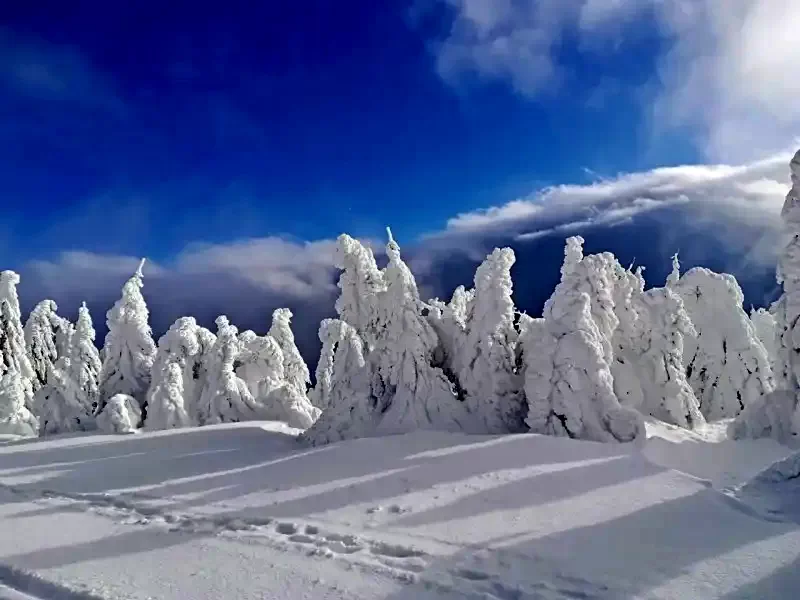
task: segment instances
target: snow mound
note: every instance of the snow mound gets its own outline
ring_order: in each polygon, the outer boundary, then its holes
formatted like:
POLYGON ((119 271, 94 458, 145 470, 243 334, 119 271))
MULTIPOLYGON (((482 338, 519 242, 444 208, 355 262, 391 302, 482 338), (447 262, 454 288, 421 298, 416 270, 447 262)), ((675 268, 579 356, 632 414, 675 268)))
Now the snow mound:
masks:
POLYGON ((761 517, 770 520, 800 522, 800 471, 800 451, 775 463, 762 471, 734 491, 733 495, 748 506, 761 517))
POLYGON ((131 396, 123 394, 116 394, 107 402, 102 411, 97 417, 97 423, 98 429, 106 433, 134 433, 140 425, 142 418, 142 413, 138 402, 131 396))

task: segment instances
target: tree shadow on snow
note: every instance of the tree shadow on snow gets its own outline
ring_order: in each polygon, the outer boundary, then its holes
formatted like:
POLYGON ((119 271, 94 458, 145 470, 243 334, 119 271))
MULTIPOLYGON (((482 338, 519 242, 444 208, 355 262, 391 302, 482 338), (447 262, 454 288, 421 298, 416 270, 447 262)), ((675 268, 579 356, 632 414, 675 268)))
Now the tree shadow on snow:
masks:
MULTIPOLYGON (((415 582, 388 596, 384 600, 412 600, 437 589, 446 597, 538 598, 543 597, 592 598, 647 598, 672 596, 669 592, 654 590, 686 574, 692 566, 758 542, 768 542, 792 529, 786 525, 761 521, 735 509, 716 490, 704 489, 695 493, 651 505, 607 521, 540 536, 526 536, 524 522, 518 534, 489 541, 433 562, 414 577, 415 582)), ((724 600, 743 600, 747 598, 793 599, 800 588, 800 572, 797 559, 757 581, 745 584, 735 592, 724 596, 724 600)))

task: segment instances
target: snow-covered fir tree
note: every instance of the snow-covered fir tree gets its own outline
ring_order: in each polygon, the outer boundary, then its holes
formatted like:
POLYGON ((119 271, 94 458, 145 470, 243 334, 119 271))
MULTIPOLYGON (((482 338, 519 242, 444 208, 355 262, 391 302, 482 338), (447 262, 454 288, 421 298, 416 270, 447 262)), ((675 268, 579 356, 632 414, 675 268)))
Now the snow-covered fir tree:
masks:
POLYGON ((347 439, 360 437, 374 430, 377 421, 380 417, 376 410, 376 401, 371 390, 371 373, 365 358, 365 347, 355 328, 338 319, 327 319, 322 322, 320 329, 320 338, 325 340, 332 355, 330 366, 325 375, 327 380, 325 398, 326 406, 318 420, 300 437, 312 445, 325 444, 347 439))
POLYGON ((223 315, 216 319, 217 328, 216 341, 209 354, 207 378, 200 396, 198 415, 199 424, 203 425, 230 422, 237 422, 258 419, 261 413, 247 385, 234 371, 236 360, 240 352, 237 328, 223 315))
POLYGON ((791 186, 784 203, 781 214, 788 240, 778 260, 777 281, 784 286, 780 299, 774 303, 770 311, 775 316, 776 342, 774 368, 777 390, 770 394, 766 394, 750 403, 731 425, 730 434, 733 438, 756 437, 771 437, 781 441, 796 440, 800 435, 800 150, 790 161, 791 186))
POLYGON ((124 285, 121 297, 107 313, 108 332, 105 339, 102 368, 100 378, 100 389, 101 403, 118 393, 134 397, 144 409, 145 396, 150 384, 151 370, 156 350, 148 321, 149 313, 141 291, 143 284, 142 269, 144 265, 143 259, 136 272, 124 285))
POLYGON ((239 335, 240 351, 236 364, 235 372, 247 385, 254 398, 264 399, 273 391, 285 383, 284 368, 284 355, 277 341, 271 335, 259 336, 251 331, 246 331, 239 335))
POLYGON ((615 311, 620 322, 613 336, 614 359, 611 365, 615 393, 622 404, 635 408, 642 413, 681 427, 692 428, 705 423, 696 397, 686 378, 682 360, 685 337, 697 335, 680 297, 668 288, 653 288, 645 292, 641 266, 634 272, 617 264, 617 280, 614 292, 615 311))
POLYGON ((45 385, 49 368, 62 356, 68 356, 69 349, 68 345, 70 326, 66 320, 57 315, 58 308, 55 301, 47 299, 38 303, 30 313, 24 327, 24 337, 28 356, 33 372, 31 381, 33 393, 45 385))
POLYGON ((286 383, 294 387, 300 395, 305 396, 310 382, 310 375, 309 370, 296 345, 294 336, 291 327, 292 312, 286 308, 279 308, 274 311, 272 317, 272 323, 268 333, 278 344, 282 352, 283 360, 284 379, 286 383))
POLYGON ((676 256, 667 287, 680 295, 698 336, 685 339, 683 361, 688 380, 694 391, 705 419, 712 421, 736 416, 746 406, 774 389, 774 380, 767 353, 743 307, 743 294, 735 278, 728 274, 719 274, 700 267, 691 269, 678 278, 679 264, 676 256))
MULTIPOLYGON (((21 388, 23 403, 28 410, 36 412, 33 402, 33 386, 32 381, 35 375, 28 356, 21 316, 19 301, 16 287, 20 281, 19 274, 8 270, 0 272, 0 379, 8 374, 11 379, 4 388, 10 394, 21 388)), ((9 401, 9 407, 16 406, 16 401, 9 401)))
POLYGON ((193 424, 192 415, 195 411, 197 402, 194 394, 200 391, 195 372, 196 360, 201 351, 199 328, 193 317, 182 317, 177 320, 159 340, 156 355, 153 362, 151 382, 147 395, 147 415, 145 426, 150 429, 166 429, 180 427, 187 427, 193 424), (177 372, 181 381, 174 380, 177 372))
POLYGON ((184 374, 179 362, 166 362, 160 369, 153 381, 148 395, 146 427, 153 429, 166 429, 192 426, 192 422, 185 406, 184 393, 184 374))
POLYGON ((341 271, 338 283, 341 293, 335 304, 335 307, 340 319, 348 323, 356 329, 367 344, 367 352, 373 347, 378 333, 378 325, 379 299, 386 289, 383 271, 379 270, 371 250, 346 234, 339 235, 335 256, 335 264, 341 271))
POLYGON ((376 336, 374 349, 369 354, 377 381, 373 381, 373 394, 380 399, 376 408, 381 414, 376 433, 399 433, 421 428, 448 430, 476 429, 465 404, 456 397, 452 385, 440 368, 433 366, 433 353, 439 342, 435 332, 423 314, 423 307, 414 277, 401 258, 400 249, 390 234, 386 250, 389 262, 384 272, 386 290, 380 294, 376 321, 376 336))
POLYGON ((106 433, 114 433, 125 434, 136 433, 142 421, 142 413, 139 401, 132 397, 124 394, 116 394, 106 402, 101 412, 97 415, 96 422, 98 429, 106 433))
POLYGON ((463 355, 458 364, 460 385, 466 392, 466 404, 470 412, 479 420, 481 432, 490 433, 520 432, 525 430, 524 415, 525 404, 522 379, 516 372, 515 350, 517 333, 514 323, 515 310, 512 295, 511 269, 515 261, 514 251, 508 248, 494 250, 477 269, 474 278, 474 295, 470 302, 466 336, 464 340, 463 355))
POLYGON ((51 434, 93 430, 96 426, 91 404, 87 404, 87 398, 81 394, 76 383, 70 376, 72 371, 71 360, 62 356, 55 365, 48 366, 47 380, 45 385, 36 392, 36 404, 40 407, 41 413, 39 419, 39 434, 43 436, 51 434))
POLYGON ((69 367, 67 375, 74 385, 78 402, 92 414, 96 413, 99 407, 99 377, 102 366, 95 342, 96 335, 89 310, 84 301, 79 309, 78 316, 71 339, 71 343, 69 355, 69 367))
MULTIPOLYGON (((474 289, 466 290, 464 286, 458 286, 454 291, 449 304, 435 298, 427 303, 427 317, 439 339, 439 345, 434 352, 434 363, 442 368, 448 376, 452 380, 460 387, 459 374, 464 371, 463 362, 467 354, 466 350, 468 323, 472 309, 475 293, 474 289)), ((466 393, 459 389, 459 396, 465 397, 466 393)))
POLYGON ((777 378, 774 367, 776 360, 778 340, 777 335, 777 323, 774 315, 768 310, 764 308, 757 308, 752 307, 750 314, 750 319, 755 329, 756 334, 767 352, 770 364, 773 369, 773 376, 777 378))
POLYGON ((633 409, 621 405, 614 391, 612 374, 605 352, 611 353, 611 343, 602 332, 617 318, 607 313, 613 313, 613 298, 609 274, 595 272, 605 268, 606 257, 597 254, 592 260, 584 260, 582 248, 583 239, 577 236, 567 239, 560 283, 545 305, 543 318, 527 320, 522 342, 525 365, 525 389, 528 405, 527 424, 533 432, 599 441, 632 441, 644 435, 644 423, 641 415, 633 409), (600 297, 593 315, 591 298, 587 290, 594 290, 600 297))
POLYGON ((0 434, 6 434, 24 436, 37 436, 39 426, 37 418, 29 411, 25 404, 26 394, 22 378, 16 368, 13 366, 0 377, 0 434))

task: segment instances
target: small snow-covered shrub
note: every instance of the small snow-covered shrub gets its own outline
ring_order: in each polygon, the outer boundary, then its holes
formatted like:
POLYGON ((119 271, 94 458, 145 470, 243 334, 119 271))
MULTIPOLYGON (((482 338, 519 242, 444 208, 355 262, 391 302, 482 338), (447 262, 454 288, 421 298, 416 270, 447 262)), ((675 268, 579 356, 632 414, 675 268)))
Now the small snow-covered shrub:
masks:
POLYGON ((141 424, 142 414, 140 406, 137 400, 131 396, 123 394, 116 394, 109 400, 98 415, 96 420, 98 429, 106 433, 134 433, 141 424))

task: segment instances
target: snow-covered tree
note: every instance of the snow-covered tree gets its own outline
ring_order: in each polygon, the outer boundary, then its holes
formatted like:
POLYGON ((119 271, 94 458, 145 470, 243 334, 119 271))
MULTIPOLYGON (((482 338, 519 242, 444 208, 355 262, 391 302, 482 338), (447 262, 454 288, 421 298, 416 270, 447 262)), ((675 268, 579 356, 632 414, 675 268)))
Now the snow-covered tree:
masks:
POLYGON ((470 412, 479 420, 481 432, 490 433, 520 432, 525 430, 523 381, 516 372, 515 349, 518 335, 514 325, 514 304, 512 298, 511 269, 515 261, 514 251, 508 248, 494 250, 478 268, 474 278, 474 297, 470 303, 466 335, 462 348, 462 356, 458 362, 460 386, 466 391, 466 404, 470 412))
POLYGON ((608 256, 583 257, 583 239, 577 236, 567 239, 560 283, 545 305, 543 319, 528 320, 522 342, 525 365, 525 389, 528 405, 527 424, 533 432, 599 441, 632 441, 644 435, 643 417, 635 410, 621 405, 614 391, 613 379, 606 353, 613 354, 610 340, 604 332, 614 322, 611 272, 596 272, 607 268, 608 256), (593 290, 597 297, 594 311, 588 290, 593 290))
POLYGON ((284 381, 294 387, 300 395, 305 396, 310 382, 310 375, 309 370, 296 345, 294 336, 291 327, 292 312, 286 308, 279 308, 274 311, 272 317, 272 324, 267 334, 279 344, 283 357, 284 381))
POLYGON ((686 378, 682 360, 685 337, 697 335, 680 297, 668 288, 653 288, 645 292, 641 266, 634 272, 617 265, 617 280, 614 292, 615 311, 618 316, 619 324, 612 338, 614 357, 611 368, 614 379, 614 389, 621 404, 637 409, 642 413, 681 427, 692 428, 705 422, 693 391, 686 378))
POLYGON ((376 408, 382 415, 376 429, 378 433, 399 433, 421 428, 448 430, 476 429, 466 407, 454 394, 452 386, 440 368, 433 366, 433 353, 439 342, 435 332, 422 313, 423 307, 414 277, 400 255, 400 248, 389 233, 389 241, 386 248, 389 262, 384 272, 386 290, 380 294, 376 319, 376 336, 374 348, 369 355, 379 381, 377 386, 373 382, 373 392, 380 400, 376 408))
MULTIPOLYGON (((767 352, 771 367, 774 366, 776 359, 778 339, 777 338, 777 323, 775 317, 769 310, 762 308, 757 309, 753 307, 750 313, 750 319, 755 329, 756 334, 767 352)), ((775 374, 773 369, 773 376, 775 374)))
POLYGON ((240 352, 237 328, 231 324, 225 316, 221 316, 216 319, 217 328, 216 341, 209 355, 207 377, 201 394, 198 415, 199 424, 203 425, 230 422, 237 422, 258 419, 261 413, 246 383, 234 373, 234 364, 240 352))
POLYGON ((96 422, 98 429, 106 433, 135 433, 140 425, 142 420, 142 412, 139 402, 133 397, 123 394, 116 394, 108 400, 101 411, 97 416, 96 422))
POLYGON ((736 416, 745 406, 774 389, 774 380, 767 353, 743 307, 743 294, 733 275, 715 273, 699 266, 690 270, 678 278, 679 265, 676 257, 668 287, 680 295, 698 336, 685 339, 683 361, 689 382, 699 402, 701 411, 707 420, 717 420, 736 416))
POLYGON ((277 341, 271 336, 257 336, 253 331, 246 331, 239 336, 240 352, 236 362, 235 372, 247 385, 254 398, 261 399, 265 398, 273 391, 285 383, 284 366, 284 355, 277 341))
POLYGON ((322 345, 315 372, 316 385, 309 391, 308 396, 312 404, 323 411, 329 406, 330 394, 334 372, 334 361, 336 349, 341 340, 341 327, 336 327, 332 325, 334 321, 343 322, 333 319, 324 319, 321 323, 318 333, 319 339, 322 345))
POLYGON ((100 378, 100 393, 102 402, 117 394, 131 395, 144 407, 146 393, 150 385, 151 371, 156 349, 148 322, 149 313, 141 291, 143 284, 142 269, 144 265, 143 259, 136 272, 124 285, 121 297, 107 313, 108 332, 105 339, 102 368, 100 378))
MULTIPOLYGON (((30 411, 34 411, 32 378, 36 377, 28 357, 21 317, 18 295, 16 287, 20 280, 19 275, 12 271, 0 271, 0 379, 13 372, 11 379, 4 388, 10 394, 21 388, 25 407, 30 411)), ((16 406, 15 402, 11 402, 9 406, 16 406)))
POLYGON ((468 324, 472 309, 475 293, 474 289, 466 290, 464 286, 459 286, 455 289, 449 304, 435 298, 427 303, 428 320, 439 338, 439 345, 434 352, 434 361, 454 380, 460 385, 458 374, 464 371, 463 361, 466 357, 466 351, 468 324))
POLYGON ((57 315, 57 304, 52 300, 47 299, 38 303, 31 312, 24 326, 24 337, 28 356, 33 372, 31 381, 33 393, 45 385, 49 368, 62 356, 68 356, 68 343, 71 326, 66 320, 57 315))
POLYGON ((45 385, 36 392, 36 403, 42 411, 39 420, 39 434, 43 436, 51 434, 93 430, 96 426, 91 404, 87 402, 87 397, 81 394, 76 383, 70 376, 72 369, 70 358, 61 357, 55 365, 48 366, 47 380, 45 385))
POLYGON ((182 317, 175 321, 159 340, 151 372, 151 383, 147 393, 147 414, 145 426, 150 429, 164 429, 189 426, 193 424, 193 415, 196 411, 202 386, 200 367, 203 361, 200 328, 193 317, 182 317), (174 373, 177 368, 181 381, 174 382, 174 373))
POLYGON ((84 302, 79 309, 78 318, 71 339, 69 358, 69 368, 66 374, 74 385, 78 403, 83 406, 92 414, 96 413, 99 406, 99 376, 102 366, 97 348, 94 343, 96 335, 88 308, 84 302))
POLYGON ((775 376, 778 388, 775 392, 765 395, 751 403, 731 425, 730 432, 733 437, 772 437, 780 440, 797 439, 800 434, 800 150, 790 161, 791 182, 792 186, 787 195, 781 213, 788 240, 778 260, 777 281, 783 285, 783 294, 773 305, 770 312, 775 316, 776 325, 775 376))
POLYGON ((158 374, 154 378, 148 396, 146 427, 153 429, 165 429, 186 427, 191 426, 192 422, 185 406, 184 395, 184 374, 181 365, 175 361, 170 361, 161 367, 158 374))
POLYGON ((355 328, 367 345, 367 352, 373 347, 378 333, 379 298, 386 289, 383 272, 378 269, 372 250, 345 234, 341 234, 338 239, 335 257, 336 266, 342 270, 338 284, 341 293, 335 304, 336 311, 341 319, 355 328))
POLYGON ((376 411, 376 401, 371 390, 371 373, 364 355, 364 344, 355 329, 343 321, 335 319, 326 319, 320 327, 320 338, 324 338, 332 352, 331 367, 325 374, 329 375, 326 390, 326 406, 318 420, 306 431, 302 434, 301 438, 311 444, 316 445, 335 442, 345 439, 356 438, 374 430, 376 423, 380 416, 376 411))
POLYGON ((22 377, 13 366, 0 377, 0 433, 23 436, 35 436, 38 432, 38 421, 25 405, 26 393, 22 377))

